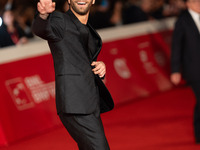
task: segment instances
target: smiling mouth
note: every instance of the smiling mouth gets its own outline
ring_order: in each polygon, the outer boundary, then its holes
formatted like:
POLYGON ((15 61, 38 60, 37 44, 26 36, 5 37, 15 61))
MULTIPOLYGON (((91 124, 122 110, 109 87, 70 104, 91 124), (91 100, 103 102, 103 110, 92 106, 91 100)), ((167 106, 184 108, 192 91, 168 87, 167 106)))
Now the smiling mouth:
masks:
POLYGON ((78 5, 86 5, 86 2, 77 2, 78 5))

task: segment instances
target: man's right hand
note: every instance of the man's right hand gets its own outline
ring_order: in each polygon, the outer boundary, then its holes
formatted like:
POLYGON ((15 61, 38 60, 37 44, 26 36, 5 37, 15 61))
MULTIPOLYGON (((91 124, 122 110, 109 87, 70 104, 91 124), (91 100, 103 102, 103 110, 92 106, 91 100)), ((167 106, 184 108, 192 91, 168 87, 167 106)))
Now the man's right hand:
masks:
POLYGON ((47 19, 48 15, 54 11, 55 11, 55 4, 56 6, 55 2, 52 2, 52 0, 40 0, 40 1, 39 3, 38 1, 37 8, 40 14, 40 17, 43 19, 47 19))
POLYGON ((180 83, 181 79, 181 73, 177 73, 179 72, 175 73, 172 73, 170 78, 172 83, 176 85, 178 85, 180 83))

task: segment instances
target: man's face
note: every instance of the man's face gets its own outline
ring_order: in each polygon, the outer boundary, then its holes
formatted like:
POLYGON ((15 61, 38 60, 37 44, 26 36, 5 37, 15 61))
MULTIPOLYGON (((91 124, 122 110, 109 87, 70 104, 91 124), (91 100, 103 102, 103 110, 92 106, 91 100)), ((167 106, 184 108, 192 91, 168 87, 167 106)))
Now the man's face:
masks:
POLYGON ((189 8, 198 13, 200 13, 200 0, 188 0, 187 4, 188 8, 189 8))
POLYGON ((68 0, 69 5, 70 3, 70 8, 73 9, 74 12, 80 15, 86 15, 89 11, 93 3, 94 5, 95 1, 96 0, 68 0))

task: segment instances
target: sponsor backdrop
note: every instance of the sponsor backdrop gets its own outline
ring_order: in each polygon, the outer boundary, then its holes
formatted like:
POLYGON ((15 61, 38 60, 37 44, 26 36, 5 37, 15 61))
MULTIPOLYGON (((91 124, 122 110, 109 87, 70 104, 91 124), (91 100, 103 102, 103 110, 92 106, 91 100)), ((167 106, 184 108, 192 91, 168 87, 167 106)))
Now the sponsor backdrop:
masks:
MULTIPOLYGON (((61 125, 55 110, 55 86, 54 75, 52 58, 47 47, 41 47, 41 49, 47 49, 48 53, 40 55, 11 61, 0 64, 0 72, 1 76, 0 81, 0 94, 1 98, 0 113, 0 145, 4 146, 16 141, 19 140, 42 133, 53 128, 61 125)), ((169 80, 169 71, 170 43, 172 31, 169 28, 164 30, 135 36, 134 33, 132 36, 120 38, 114 40, 104 41, 103 47, 99 57, 99 59, 105 62, 107 66, 107 74, 104 81, 113 96, 116 105, 117 105, 143 97, 148 96, 151 94, 171 89, 172 85, 169 80)), ((7 54, 9 55, 9 49, 7 54)))

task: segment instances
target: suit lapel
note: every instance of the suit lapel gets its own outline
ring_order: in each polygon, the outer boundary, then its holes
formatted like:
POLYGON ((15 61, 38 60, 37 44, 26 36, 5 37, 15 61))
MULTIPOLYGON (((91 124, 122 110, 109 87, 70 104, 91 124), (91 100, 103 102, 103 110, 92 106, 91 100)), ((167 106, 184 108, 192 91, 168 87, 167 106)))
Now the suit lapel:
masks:
POLYGON ((200 34, 195 22, 192 17, 190 13, 189 12, 188 10, 187 12, 187 16, 186 21, 189 25, 189 28, 190 26, 193 30, 195 34, 196 32, 199 37, 200 34))
POLYGON ((97 45, 97 49, 95 53, 92 57, 92 61, 96 60, 97 57, 100 52, 100 51, 102 47, 102 41, 98 33, 93 29, 89 23, 88 22, 88 27, 92 30, 89 30, 95 34, 92 34, 96 36, 95 39, 95 44, 97 45))
POLYGON ((86 28, 84 26, 73 13, 70 9, 69 9, 68 13, 71 19, 77 28, 78 32, 79 30, 80 36, 80 41, 82 44, 84 48, 85 52, 86 55, 90 63, 95 60, 96 60, 97 57, 101 49, 102 45, 102 41, 99 35, 90 25, 89 23, 88 26, 91 30, 89 31, 92 31, 96 37, 95 39, 99 42, 95 42, 96 45, 97 43, 97 47, 98 47, 94 55, 92 56, 89 50, 91 49, 90 44, 89 46, 90 40, 88 43, 88 32, 86 28), (86 45, 87 43, 87 47, 86 45))
POLYGON ((90 56, 91 57, 90 55, 86 44, 88 43, 88 33, 85 27, 84 26, 73 13, 70 9, 69 9, 68 13, 72 21, 75 25, 76 26, 78 31, 79 31, 80 35, 80 41, 83 47, 84 47, 84 51, 87 57, 87 63, 89 60, 89 63, 91 63, 90 59, 91 60, 90 56))

